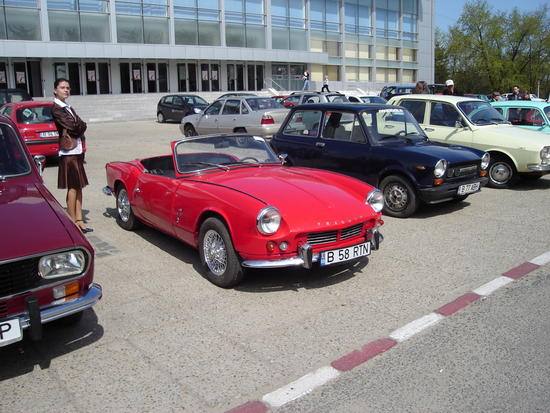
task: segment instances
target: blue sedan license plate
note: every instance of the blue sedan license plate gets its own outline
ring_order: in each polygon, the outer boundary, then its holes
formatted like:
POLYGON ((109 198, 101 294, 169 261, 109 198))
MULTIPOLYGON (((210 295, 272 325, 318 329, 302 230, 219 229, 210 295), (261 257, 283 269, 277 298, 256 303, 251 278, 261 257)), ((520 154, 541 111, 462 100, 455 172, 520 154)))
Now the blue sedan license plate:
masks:
POLYGON ((474 192, 478 191, 480 187, 480 182, 475 182, 477 183, 467 184, 459 186, 457 193, 459 195, 465 195, 474 192))
POLYGON ((320 252, 320 265, 324 266, 347 261, 369 255, 371 246, 370 242, 367 242, 344 248, 320 252))

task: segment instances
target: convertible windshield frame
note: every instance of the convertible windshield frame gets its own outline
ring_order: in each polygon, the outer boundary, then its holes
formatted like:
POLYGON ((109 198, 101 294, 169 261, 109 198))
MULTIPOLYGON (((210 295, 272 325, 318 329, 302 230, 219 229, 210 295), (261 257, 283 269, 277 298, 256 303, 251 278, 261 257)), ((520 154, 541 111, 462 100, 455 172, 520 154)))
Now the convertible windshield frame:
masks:
POLYGON ((461 101, 457 103, 457 107, 460 111, 468 120, 468 121, 477 126, 484 126, 494 124, 508 124, 508 121, 504 119, 500 112, 499 112, 491 105, 487 102, 475 100, 470 100, 466 101, 461 101), (486 109, 489 113, 476 120, 472 116, 472 114, 476 115, 482 111, 481 107, 486 109), (466 109, 466 105, 475 105, 479 106, 474 109, 467 111, 466 109))
POLYGON ((280 163, 277 156, 262 137, 250 135, 209 135, 182 139, 174 144, 174 153, 178 173, 185 174, 215 169, 227 172, 230 166, 260 166, 266 164, 280 163))

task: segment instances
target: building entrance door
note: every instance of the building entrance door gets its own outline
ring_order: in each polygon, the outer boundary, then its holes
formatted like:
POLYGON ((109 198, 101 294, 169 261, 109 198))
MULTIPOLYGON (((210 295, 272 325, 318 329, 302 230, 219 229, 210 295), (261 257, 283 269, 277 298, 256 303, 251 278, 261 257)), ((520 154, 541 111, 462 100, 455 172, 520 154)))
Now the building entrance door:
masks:
POLYGON ((245 90, 245 82, 244 69, 245 65, 240 63, 232 64, 227 64, 227 82, 229 91, 241 91, 245 90))
POLYGON ((86 62, 85 65, 86 90, 86 94, 91 95, 98 94, 106 94, 110 93, 109 65, 106 63, 86 62))
POLYGON ((125 63, 120 63, 120 73, 121 89, 121 93, 143 93, 142 64, 137 62, 128 63, 124 62, 125 63))
POLYGON ((168 92, 168 67, 167 63, 146 63, 147 77, 147 92, 168 92))
POLYGON ((264 65, 247 65, 247 90, 254 91, 258 91, 264 88, 264 65))
POLYGON ((177 67, 178 69, 178 92, 190 92, 197 91, 197 67, 196 63, 178 63, 177 67))

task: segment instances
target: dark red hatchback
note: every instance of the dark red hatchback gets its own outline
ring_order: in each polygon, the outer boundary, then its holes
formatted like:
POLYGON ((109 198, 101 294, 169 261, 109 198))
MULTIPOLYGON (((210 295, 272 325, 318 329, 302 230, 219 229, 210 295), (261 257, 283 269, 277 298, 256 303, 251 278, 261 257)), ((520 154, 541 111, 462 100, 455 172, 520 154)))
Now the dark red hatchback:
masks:
POLYGON ((29 329, 31 339, 41 338, 42 325, 64 317, 68 321, 78 321, 84 310, 94 305, 102 296, 101 286, 93 283, 94 255, 93 248, 45 186, 40 175, 43 157, 39 156, 33 160, 17 131, 16 126, 7 118, 0 116, 0 347, 21 340, 25 329, 29 329))

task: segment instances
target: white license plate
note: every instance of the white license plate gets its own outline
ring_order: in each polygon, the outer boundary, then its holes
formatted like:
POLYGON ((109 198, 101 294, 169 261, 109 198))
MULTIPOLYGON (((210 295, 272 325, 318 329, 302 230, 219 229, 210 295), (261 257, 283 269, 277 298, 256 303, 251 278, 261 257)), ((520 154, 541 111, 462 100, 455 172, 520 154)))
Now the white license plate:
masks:
POLYGON ((39 135, 42 138, 46 138, 57 137, 59 136, 57 131, 50 131, 46 132, 40 132, 39 135))
POLYGON ((322 266, 329 265, 354 259, 369 255, 371 245, 369 241, 364 243, 344 248, 326 251, 321 252, 320 257, 320 265, 322 266))
POLYGON ((22 331, 20 325, 19 319, 11 319, 13 320, 0 321, 0 347, 22 340, 22 331))
POLYGON ((474 192, 478 191, 480 187, 480 182, 475 182, 477 183, 467 184, 459 186, 457 194, 460 195, 465 195, 474 192))

